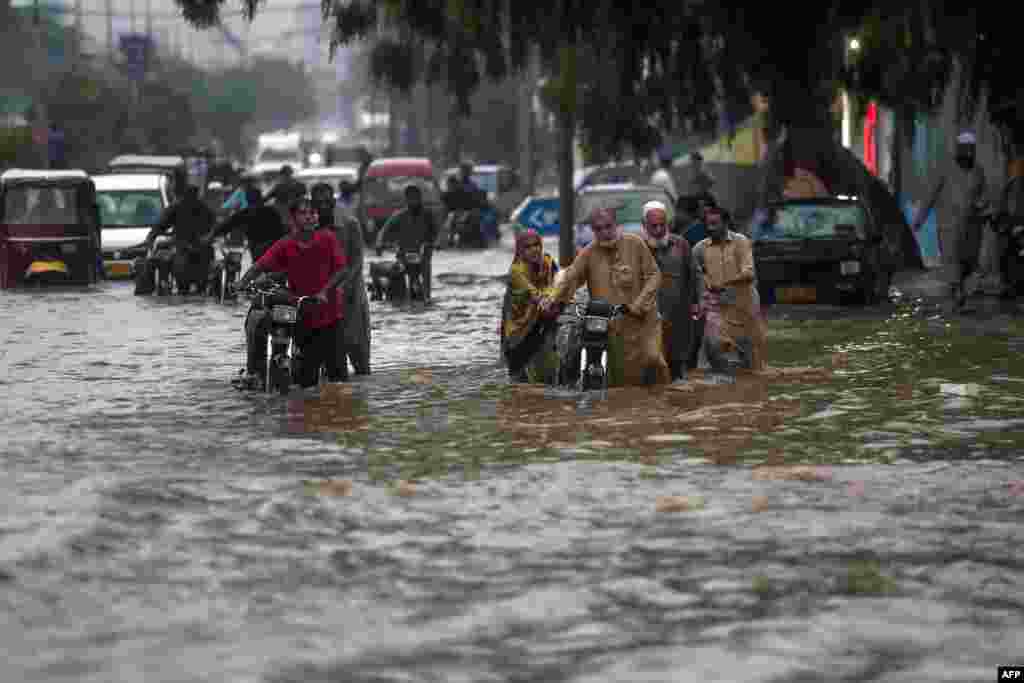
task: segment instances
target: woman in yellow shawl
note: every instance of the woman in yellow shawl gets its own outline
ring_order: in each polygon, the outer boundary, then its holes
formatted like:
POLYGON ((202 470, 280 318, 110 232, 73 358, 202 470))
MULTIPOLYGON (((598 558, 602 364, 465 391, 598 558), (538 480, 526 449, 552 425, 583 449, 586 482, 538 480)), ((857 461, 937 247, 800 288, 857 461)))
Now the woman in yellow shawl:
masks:
POLYGON ((542 239, 535 230, 525 230, 516 235, 515 256, 509 272, 509 281, 504 301, 500 331, 502 353, 508 366, 510 378, 514 381, 544 382, 553 380, 554 368, 553 358, 554 348, 555 315, 542 313, 540 303, 551 291, 558 268, 553 259, 543 252, 542 239))

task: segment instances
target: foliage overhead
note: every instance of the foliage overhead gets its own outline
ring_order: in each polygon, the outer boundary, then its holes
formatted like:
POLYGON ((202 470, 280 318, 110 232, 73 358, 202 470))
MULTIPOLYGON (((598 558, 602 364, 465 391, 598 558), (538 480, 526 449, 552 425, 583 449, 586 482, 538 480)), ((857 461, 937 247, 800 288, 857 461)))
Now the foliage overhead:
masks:
MULTIPOLYGON (((980 6, 963 1, 920 0, 904 4, 872 0, 830 0, 805 5, 780 17, 779 5, 741 1, 659 0, 642 4, 617 0, 555 0, 543 3, 480 0, 323 0, 323 17, 332 30, 332 48, 366 38, 378 41, 370 64, 376 80, 406 91, 416 82, 444 80, 466 111, 470 95, 485 80, 501 80, 525 66, 530 51, 536 48, 549 74, 558 76, 563 47, 578 49, 578 76, 573 93, 560 92, 553 100, 563 105, 582 105, 580 124, 589 145, 613 151, 626 142, 641 150, 656 144, 657 130, 679 130, 685 121, 701 131, 713 128, 722 115, 746 114, 752 88, 769 96, 776 125, 831 126, 829 109, 840 86, 877 99, 905 114, 933 109, 939 102, 957 58, 965 65, 964 114, 968 118, 986 89, 996 104, 993 116, 1007 122, 1022 119, 1024 92, 1016 86, 1013 12, 991 2, 980 6), (855 55, 847 51, 847 39, 857 35, 863 47, 855 55)), ((212 25, 224 0, 175 0, 195 25, 212 25)), ((261 0, 243 0, 247 12, 256 11, 261 0)), ((570 81, 553 78, 552 83, 564 89, 570 81)))

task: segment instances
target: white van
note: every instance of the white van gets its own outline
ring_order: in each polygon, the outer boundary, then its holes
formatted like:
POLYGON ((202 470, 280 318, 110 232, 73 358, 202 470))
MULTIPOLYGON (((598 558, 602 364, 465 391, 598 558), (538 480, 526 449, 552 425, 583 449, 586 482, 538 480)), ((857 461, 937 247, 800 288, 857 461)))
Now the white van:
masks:
POLYGON ((159 173, 145 174, 120 173, 91 176, 95 185, 102 233, 102 249, 105 269, 109 277, 134 277, 134 262, 136 258, 146 256, 144 242, 150 231, 157 223, 170 202, 171 182, 167 176, 159 173))

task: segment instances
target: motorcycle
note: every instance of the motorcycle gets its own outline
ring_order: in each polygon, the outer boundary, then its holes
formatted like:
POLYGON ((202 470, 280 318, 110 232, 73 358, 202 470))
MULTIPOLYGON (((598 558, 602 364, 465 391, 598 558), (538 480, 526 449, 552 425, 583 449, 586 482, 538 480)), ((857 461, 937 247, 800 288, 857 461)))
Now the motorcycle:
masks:
MULTIPOLYGON (((282 284, 271 281, 263 283, 253 283, 244 291, 250 296, 252 304, 245 320, 256 311, 264 311, 268 313, 270 324, 269 331, 262 340, 258 339, 253 343, 264 343, 266 347, 266 358, 264 390, 268 393, 276 391, 283 395, 287 394, 299 373, 301 365, 301 354, 295 341, 295 333, 303 304, 314 297, 296 297, 282 284)), ((244 368, 239 375, 244 374, 244 368)))
POLYGON ((145 257, 139 258, 135 264, 136 279, 135 286, 135 294, 140 295, 156 293, 160 295, 170 295, 174 289, 176 284, 173 271, 173 265, 176 249, 173 238, 167 235, 158 235, 148 249, 145 257))
POLYGON ((448 247, 470 248, 475 247, 482 248, 486 246, 486 241, 482 227, 482 212, 477 209, 472 210, 458 210, 450 212, 447 222, 448 247))
POLYGON ((624 305, 612 304, 602 299, 591 299, 585 303, 574 301, 565 308, 557 320, 556 347, 558 358, 556 381, 559 386, 574 387, 581 392, 594 389, 606 390, 608 386, 608 347, 610 322, 622 318, 625 309, 624 305))
POLYGON ((244 249, 240 247, 222 245, 219 249, 220 258, 212 267, 207 287, 208 291, 219 299, 220 303, 224 303, 226 299, 235 297, 231 286, 238 280, 241 272, 244 249))
POLYGON ((371 300, 395 302, 399 301, 424 300, 425 296, 424 273, 425 256, 422 249, 399 251, 397 260, 393 262, 370 262, 370 281, 367 286, 371 300))

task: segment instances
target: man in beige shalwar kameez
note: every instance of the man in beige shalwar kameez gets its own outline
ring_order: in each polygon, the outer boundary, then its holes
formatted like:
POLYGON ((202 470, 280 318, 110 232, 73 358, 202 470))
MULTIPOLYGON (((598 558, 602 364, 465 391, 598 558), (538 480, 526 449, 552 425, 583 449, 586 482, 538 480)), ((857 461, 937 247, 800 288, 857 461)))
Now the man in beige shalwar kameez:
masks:
POLYGON ((743 367, 757 371, 765 370, 767 333, 756 290, 756 276, 751 243, 746 237, 730 230, 731 220, 727 212, 718 208, 705 210, 705 218, 709 236, 697 244, 693 249, 694 266, 696 271, 701 315, 705 317, 704 348, 714 373, 728 372, 728 364, 723 353, 739 351, 743 367))
POLYGON ((643 239, 636 235, 624 234, 616 222, 614 212, 608 209, 598 209, 590 217, 595 240, 580 252, 556 284, 552 299, 544 303, 551 307, 556 302, 568 302, 579 287, 586 283, 592 298, 600 298, 626 307, 625 316, 610 325, 609 354, 609 386, 670 383, 669 369, 661 352, 661 326, 656 304, 661 278, 657 263, 643 239))

